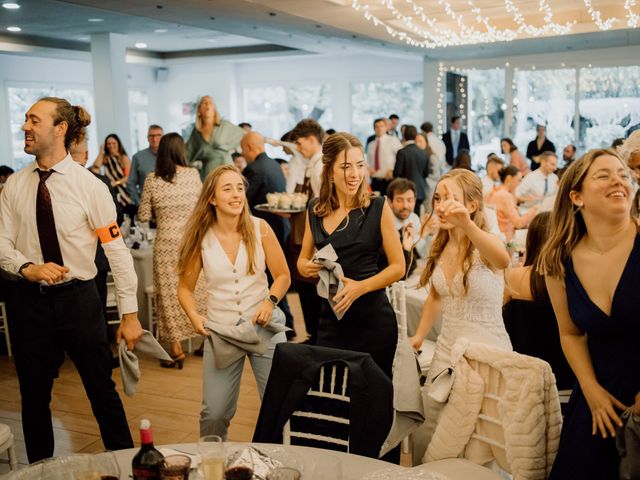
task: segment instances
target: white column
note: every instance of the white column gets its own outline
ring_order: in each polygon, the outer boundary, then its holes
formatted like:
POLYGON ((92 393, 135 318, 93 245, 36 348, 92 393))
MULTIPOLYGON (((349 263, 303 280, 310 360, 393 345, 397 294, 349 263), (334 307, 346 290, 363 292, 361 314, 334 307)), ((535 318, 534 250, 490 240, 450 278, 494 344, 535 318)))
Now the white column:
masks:
POLYGON ((424 119, 426 121, 430 121, 434 126, 434 131, 437 133, 441 120, 438 116, 438 109, 437 86, 436 88, 439 71, 439 63, 436 61, 430 60, 425 57, 423 63, 423 97, 424 119))
MULTIPOLYGON (((579 65, 576 65, 575 70, 575 87, 574 104, 575 108, 574 117, 574 145, 577 150, 580 143, 580 111, 579 107, 580 99, 580 71, 581 69, 579 65)), ((562 160, 561 154, 562 155, 564 147, 563 145, 558 145, 556 152, 562 160)))
POLYGON ((506 137, 511 138, 511 130, 513 122, 513 89, 514 67, 510 65, 505 67, 505 99, 506 109, 504 112, 504 129, 503 136, 506 137))
POLYGON ((351 87, 349 80, 345 77, 337 78, 331 82, 331 92, 333 116, 333 120, 332 125, 327 126, 333 128, 339 131, 343 131, 350 132, 352 123, 351 87))
POLYGON ((94 120, 96 124, 98 135, 97 143, 101 144, 109 133, 114 133, 118 135, 126 149, 130 150, 131 146, 128 96, 128 80, 126 64, 126 53, 127 39, 125 35, 109 33, 101 33, 91 35, 91 49, 93 72, 95 115, 94 120))

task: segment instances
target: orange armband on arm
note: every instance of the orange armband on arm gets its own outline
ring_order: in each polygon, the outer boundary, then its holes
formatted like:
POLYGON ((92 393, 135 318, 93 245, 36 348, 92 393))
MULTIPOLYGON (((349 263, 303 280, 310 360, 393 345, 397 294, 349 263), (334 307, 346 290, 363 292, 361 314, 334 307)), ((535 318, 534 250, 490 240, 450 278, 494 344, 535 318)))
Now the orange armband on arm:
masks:
POLYGON ((105 244, 117 239, 121 238, 121 233, 118 224, 114 221, 113 223, 103 227, 96 229, 96 233, 98 236, 102 244, 105 244))

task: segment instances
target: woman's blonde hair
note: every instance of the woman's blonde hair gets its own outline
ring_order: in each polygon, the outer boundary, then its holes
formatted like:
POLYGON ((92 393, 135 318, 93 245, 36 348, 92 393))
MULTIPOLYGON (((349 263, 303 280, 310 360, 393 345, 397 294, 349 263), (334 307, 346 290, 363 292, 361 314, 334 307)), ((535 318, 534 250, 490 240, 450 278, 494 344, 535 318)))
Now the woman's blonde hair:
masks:
MULTIPOLYGON (((485 220, 482 189, 482 184, 479 178, 471 171, 464 169, 452 169, 441 177, 436 186, 444 180, 449 179, 453 180, 459 185, 463 192, 464 198, 464 204, 468 205, 472 202, 476 202, 477 206, 476 210, 470 214, 471 220, 480 228, 485 231, 488 231, 485 220)), ((431 246, 425 268, 421 274, 420 285, 422 287, 428 283, 432 276, 438 261, 442 253, 450 238, 448 230, 440 229, 431 246)), ((463 281, 464 293, 466 294, 468 290, 468 273, 472 264, 472 255, 475 248, 472 242, 467 239, 467 244, 463 264, 463 281)), ((432 199, 432 211, 431 215, 435 215, 435 195, 432 199)))
POLYGON ((210 95, 203 95, 198 102, 196 109, 195 127, 197 130, 201 130, 203 126, 203 119, 201 116, 200 110, 202 103, 206 98, 210 99, 213 105, 214 112, 214 116, 213 120, 215 126, 220 125, 221 121, 221 117, 220 116, 216 105, 213 99, 210 95))
POLYGON ((551 216, 550 234, 534 267, 540 274, 558 278, 564 277, 565 271, 565 265, 575 247, 586 232, 586 226, 580 209, 576 207, 570 199, 570 195, 572 191, 580 192, 588 171, 595 160, 601 156, 610 155, 615 157, 626 167, 625 163, 619 154, 614 149, 594 149, 586 153, 580 158, 572 163, 564 173, 559 183, 554 205, 551 216))
MULTIPOLYGON (((219 178, 225 173, 230 172, 236 173, 243 181, 245 188, 247 187, 247 182, 238 169, 233 165, 222 165, 210 172, 205 181, 195 207, 186 225, 179 250, 178 273, 183 274, 199 260, 202 244, 206 234, 217 220, 217 210, 211 203, 214 197, 219 178)), ((248 258, 247 275, 255 274, 255 262, 257 247, 256 234, 253 221, 246 198, 238 223, 238 230, 244 243, 248 258)))
POLYGON ((640 130, 636 130, 629 135, 629 136, 623 143, 623 144, 617 147, 617 151, 625 163, 629 164, 628 163, 633 153, 640 152, 640 130))
MULTIPOLYGON (((334 166, 338 161, 347 162, 347 153, 350 148, 359 148, 364 156, 364 150, 360 141, 354 136, 345 132, 338 132, 329 136, 323 144, 322 151, 323 155, 322 160, 323 166, 321 187, 318 201, 314 208, 314 214, 320 217, 326 217, 339 208, 339 202, 337 192, 333 180, 333 174, 334 166)), ((354 196, 350 198, 347 207, 351 209, 364 208, 368 207, 370 203, 370 196, 364 178, 354 196)))

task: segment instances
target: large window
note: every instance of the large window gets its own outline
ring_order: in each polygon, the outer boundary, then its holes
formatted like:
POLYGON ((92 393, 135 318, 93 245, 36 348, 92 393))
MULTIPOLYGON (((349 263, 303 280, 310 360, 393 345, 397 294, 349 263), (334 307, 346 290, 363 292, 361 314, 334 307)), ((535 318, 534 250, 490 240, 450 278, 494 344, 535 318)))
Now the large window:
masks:
POLYGON ((297 122, 305 118, 312 118, 316 120, 325 128, 330 128, 333 117, 330 105, 331 101, 331 89, 329 85, 321 85, 258 87, 245 88, 243 93, 244 105, 243 115, 241 121, 251 123, 254 130, 258 131, 268 137, 279 138, 285 133, 294 127, 297 122))
POLYGON ((516 71, 514 76, 515 86, 513 101, 514 108, 513 141, 519 148, 524 153, 529 142, 535 138, 536 124, 546 125, 548 139, 554 143, 559 153, 565 145, 575 142, 574 120, 575 110, 575 93, 576 85, 574 69, 559 69, 555 70, 522 70, 516 71))
POLYGON ((142 149, 144 149, 148 147, 147 135, 149 123, 148 116, 149 97, 146 91, 138 90, 130 90, 128 93, 131 137, 130 156, 142 149))
POLYGON ((423 82, 368 82, 366 83, 353 83, 351 99, 352 113, 352 125, 351 132, 364 142, 368 136, 373 135, 373 122, 376 118, 388 116, 395 113, 399 116, 401 124, 412 124, 419 128, 423 120, 424 115, 423 108, 423 82))
POLYGON ((500 140, 503 136, 506 105, 505 100, 505 69, 492 69, 490 70, 472 70, 468 72, 469 110, 467 121, 469 140, 474 149, 473 165, 484 167, 488 153, 500 153, 500 140))
POLYGON ((580 131, 581 147, 588 149, 610 146, 614 138, 625 137, 632 131, 640 127, 640 66, 631 66, 627 67, 599 68, 584 68, 580 70, 580 99, 579 103, 580 119, 580 131))
MULTIPOLYGON (((67 99, 73 105, 81 105, 95 118, 94 110, 93 95, 89 88, 63 86, 35 85, 12 87, 7 88, 9 104, 11 137, 13 157, 13 168, 17 170, 22 168, 34 160, 34 157, 24 152, 24 134, 22 127, 27 110, 39 99, 43 97, 59 97, 67 99)), ((95 125, 93 122, 88 128, 89 150, 89 162, 90 164, 97 153, 97 146, 95 125)))

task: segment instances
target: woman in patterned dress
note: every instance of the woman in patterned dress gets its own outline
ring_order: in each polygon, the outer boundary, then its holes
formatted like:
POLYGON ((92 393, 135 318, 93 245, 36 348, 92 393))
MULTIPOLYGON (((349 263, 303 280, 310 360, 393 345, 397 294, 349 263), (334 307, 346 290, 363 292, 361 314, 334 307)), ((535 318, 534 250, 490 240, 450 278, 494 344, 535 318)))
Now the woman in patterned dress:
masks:
MULTIPOLYGON (((198 199, 202 185, 197 169, 187 167, 184 154, 184 142, 181 136, 176 133, 169 133, 162 137, 159 147, 155 172, 149 174, 146 179, 138 212, 138 219, 143 222, 149 221, 154 215, 157 223, 157 231, 154 243, 153 264, 159 339, 171 343, 170 352, 173 362, 161 362, 162 367, 170 368, 176 365, 181 369, 185 358, 180 342, 194 335, 191 323, 179 305, 177 295, 178 277, 177 273, 178 251, 182 234, 186 223, 198 199)), ((204 302, 197 302, 204 306, 204 302)))
POLYGON ((132 204, 131 198, 126 188, 131 162, 119 138, 116 134, 109 134, 106 138, 104 144, 101 145, 100 152, 90 169, 95 173, 100 173, 100 168, 104 166, 104 173, 108 178, 112 187, 116 188, 118 201, 126 213, 129 213, 128 209, 132 204))

